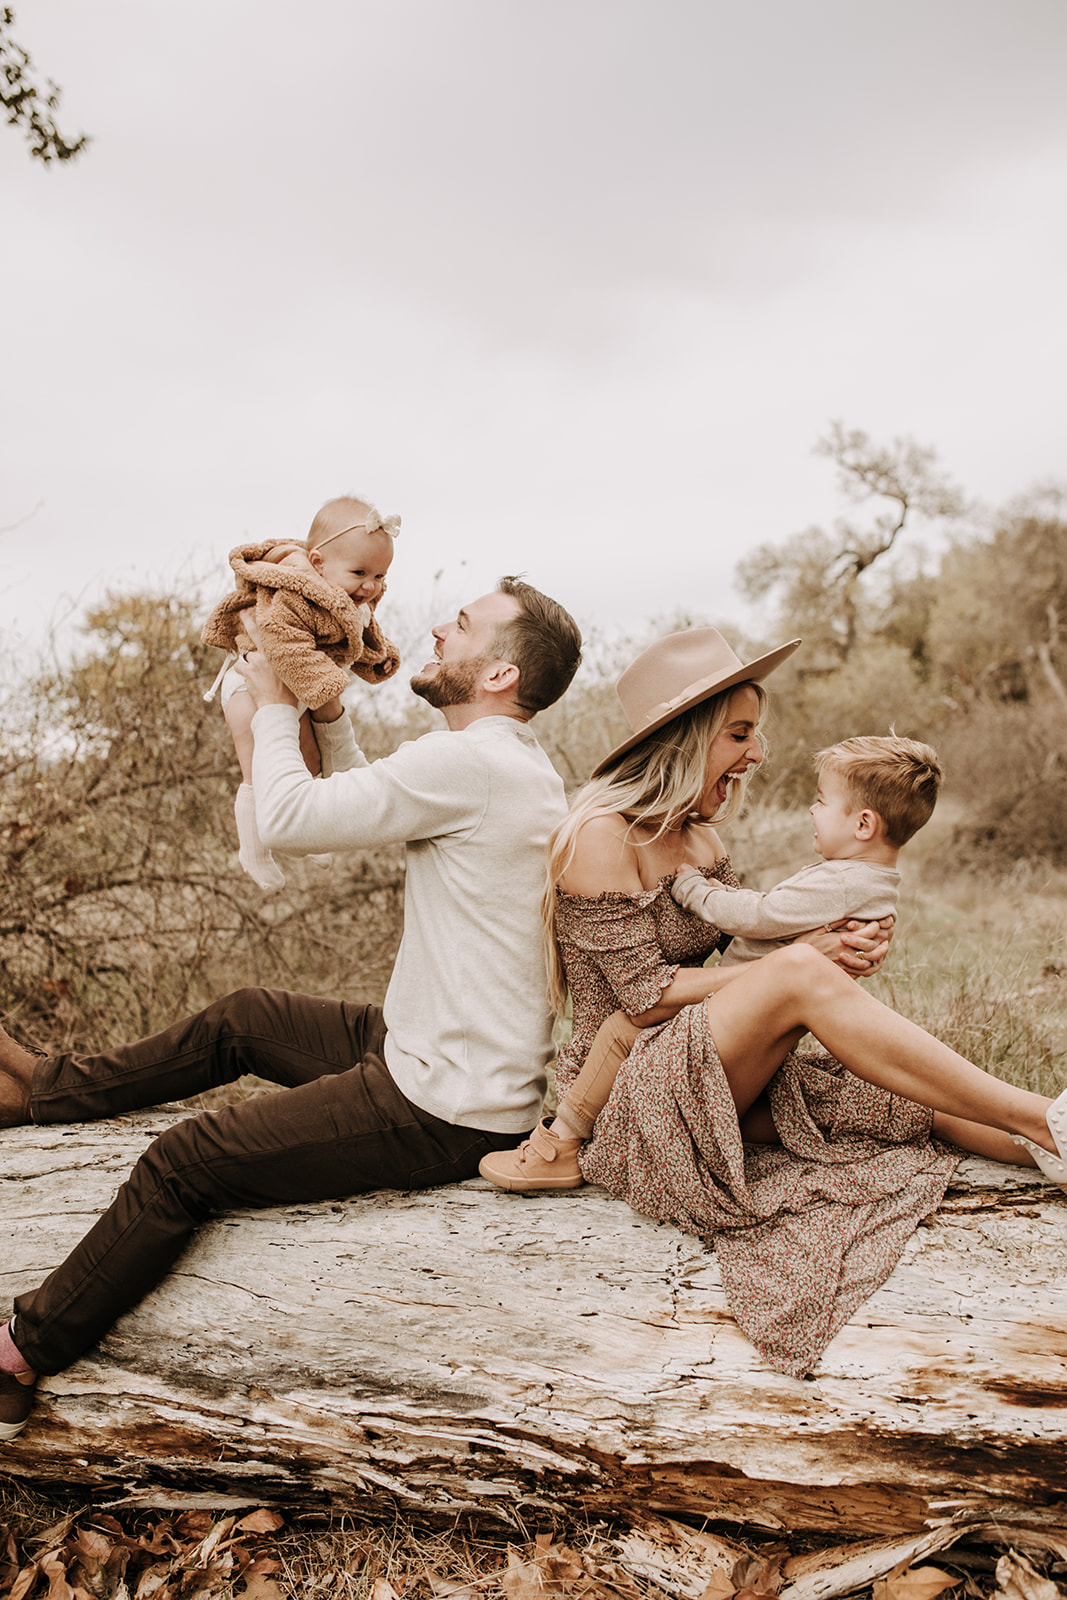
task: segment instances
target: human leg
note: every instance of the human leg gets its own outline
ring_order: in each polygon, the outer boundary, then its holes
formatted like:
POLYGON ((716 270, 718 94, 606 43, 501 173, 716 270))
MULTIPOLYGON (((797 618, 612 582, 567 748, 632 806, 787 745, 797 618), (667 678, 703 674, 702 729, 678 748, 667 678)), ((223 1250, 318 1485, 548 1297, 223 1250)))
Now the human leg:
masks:
POLYGON ((257 708, 240 675, 232 667, 224 679, 221 698, 224 717, 231 735, 239 764, 243 783, 251 786, 254 741, 252 723, 257 708))
POLYGON ((317 1201, 383 1187, 420 1188, 474 1176, 480 1157, 507 1138, 445 1123, 407 1102, 380 1057, 385 1032, 377 1008, 362 1008, 360 1036, 363 1059, 347 1070, 329 1073, 279 1094, 265 1095, 175 1124, 151 1144, 103 1216, 41 1287, 17 1298, 14 1341, 28 1365, 38 1372, 58 1372, 96 1341, 174 1265, 197 1225, 219 1210, 317 1201))
POLYGON ((555 1128, 556 1132, 587 1139, 590 1135, 597 1116, 607 1102, 619 1070, 641 1030, 621 1009, 608 1017, 598 1031, 585 1062, 557 1109, 557 1118, 564 1126, 555 1128))
POLYGON ((641 1029, 619 1010, 602 1023, 584 1064, 557 1109, 555 1119, 542 1119, 529 1138, 516 1149, 494 1152, 481 1160, 480 1174, 496 1186, 510 1191, 556 1190, 580 1187, 584 1182, 578 1163, 578 1150, 591 1134, 597 1116, 606 1104, 619 1071, 641 1029))
POLYGON ((238 857, 243 871, 266 893, 284 887, 285 877, 269 849, 262 844, 256 820, 254 794, 250 784, 242 782, 235 793, 234 814, 239 846, 238 857))
POLYGON ((366 1046, 366 1032, 378 1009, 280 990, 249 987, 236 991, 151 1037, 96 1054, 69 1053, 38 1059, 33 1077, 32 1119, 41 1124, 89 1120, 190 1097, 250 1073, 289 1088, 346 1070, 359 1060, 366 1046))
POLYGON ((223 713, 232 737, 242 776, 234 801, 234 814, 239 846, 238 856, 241 867, 262 890, 271 891, 284 886, 285 878, 269 850, 262 844, 256 823, 254 795, 251 783, 254 746, 252 722, 257 708, 240 674, 232 667, 224 679, 221 694, 223 713))
POLYGON ((791 1048, 809 1030, 834 1057, 857 1076, 956 1120, 957 1133, 966 1137, 968 1123, 1027 1137, 1049 1152, 1056 1148, 1044 1116, 1051 1103, 1047 1098, 1016 1088, 981 1070, 921 1028, 882 1004, 833 964, 805 945, 792 945, 761 959, 705 1001, 710 1031, 740 1113, 747 1112, 791 1048))

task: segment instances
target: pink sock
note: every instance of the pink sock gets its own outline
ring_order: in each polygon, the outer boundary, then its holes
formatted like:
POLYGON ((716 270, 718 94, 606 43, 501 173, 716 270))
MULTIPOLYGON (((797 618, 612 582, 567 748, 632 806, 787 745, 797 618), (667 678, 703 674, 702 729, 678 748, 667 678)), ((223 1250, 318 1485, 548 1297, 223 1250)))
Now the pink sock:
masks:
POLYGON ((31 1370, 11 1336, 9 1321, 0 1330, 0 1371, 12 1374, 24 1373, 31 1370))

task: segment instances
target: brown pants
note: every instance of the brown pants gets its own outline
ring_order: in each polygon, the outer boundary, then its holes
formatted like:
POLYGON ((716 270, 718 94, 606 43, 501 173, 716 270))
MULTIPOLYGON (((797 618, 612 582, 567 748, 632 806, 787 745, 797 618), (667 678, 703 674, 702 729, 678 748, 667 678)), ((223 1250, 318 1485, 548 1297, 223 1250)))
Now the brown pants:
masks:
POLYGON ((585 1062, 557 1109, 557 1114, 581 1139, 589 1139, 597 1116, 607 1102, 619 1070, 641 1030, 621 1009, 607 1018, 598 1031, 585 1062))
POLYGON ((382 1055, 385 1031, 380 1008, 252 987, 236 992, 150 1039, 95 1056, 63 1055, 44 1059, 35 1069, 31 1113, 37 1124, 87 1120, 187 1097, 251 1073, 286 1086, 286 1093, 265 1095, 186 1119, 153 1140, 105 1214, 39 1288, 16 1298, 15 1342, 30 1367, 44 1375, 61 1371, 95 1342, 167 1273, 200 1223, 219 1210, 319 1201, 376 1189, 430 1187, 475 1176, 483 1154, 515 1145, 517 1136, 452 1125, 409 1103, 390 1076, 382 1055))

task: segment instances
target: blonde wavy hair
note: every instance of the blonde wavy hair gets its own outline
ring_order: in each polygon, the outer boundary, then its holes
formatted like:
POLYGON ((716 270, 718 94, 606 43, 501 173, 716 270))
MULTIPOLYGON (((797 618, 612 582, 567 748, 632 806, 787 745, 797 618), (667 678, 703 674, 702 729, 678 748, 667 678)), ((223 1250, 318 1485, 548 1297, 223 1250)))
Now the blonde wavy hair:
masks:
MULTIPOLYGON (((607 771, 590 780, 576 795, 567 816, 549 838, 546 886, 542 898, 542 934, 551 1005, 559 1016, 566 1006, 566 983, 556 924, 557 888, 575 856, 580 829, 592 818, 607 815, 621 815, 629 829, 651 829, 650 837, 639 842, 639 847, 653 842, 694 817, 705 783, 709 745, 725 724, 731 697, 739 687, 751 688, 757 696, 761 718, 768 700, 760 683, 736 684, 685 712, 623 754, 607 771)), ((742 806, 748 778, 731 784, 726 802, 713 818, 701 818, 696 825, 711 825, 728 821, 742 806)), ((761 746, 766 748, 762 735, 756 732, 761 746)))

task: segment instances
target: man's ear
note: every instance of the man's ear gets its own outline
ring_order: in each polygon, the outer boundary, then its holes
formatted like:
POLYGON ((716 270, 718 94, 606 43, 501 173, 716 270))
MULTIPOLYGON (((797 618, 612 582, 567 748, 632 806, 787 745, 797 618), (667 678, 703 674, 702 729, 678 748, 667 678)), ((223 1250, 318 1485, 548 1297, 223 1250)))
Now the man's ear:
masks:
POLYGON ((483 680, 482 687, 487 693, 501 693, 514 692, 517 687, 519 678, 519 670, 516 665, 499 660, 483 680))

